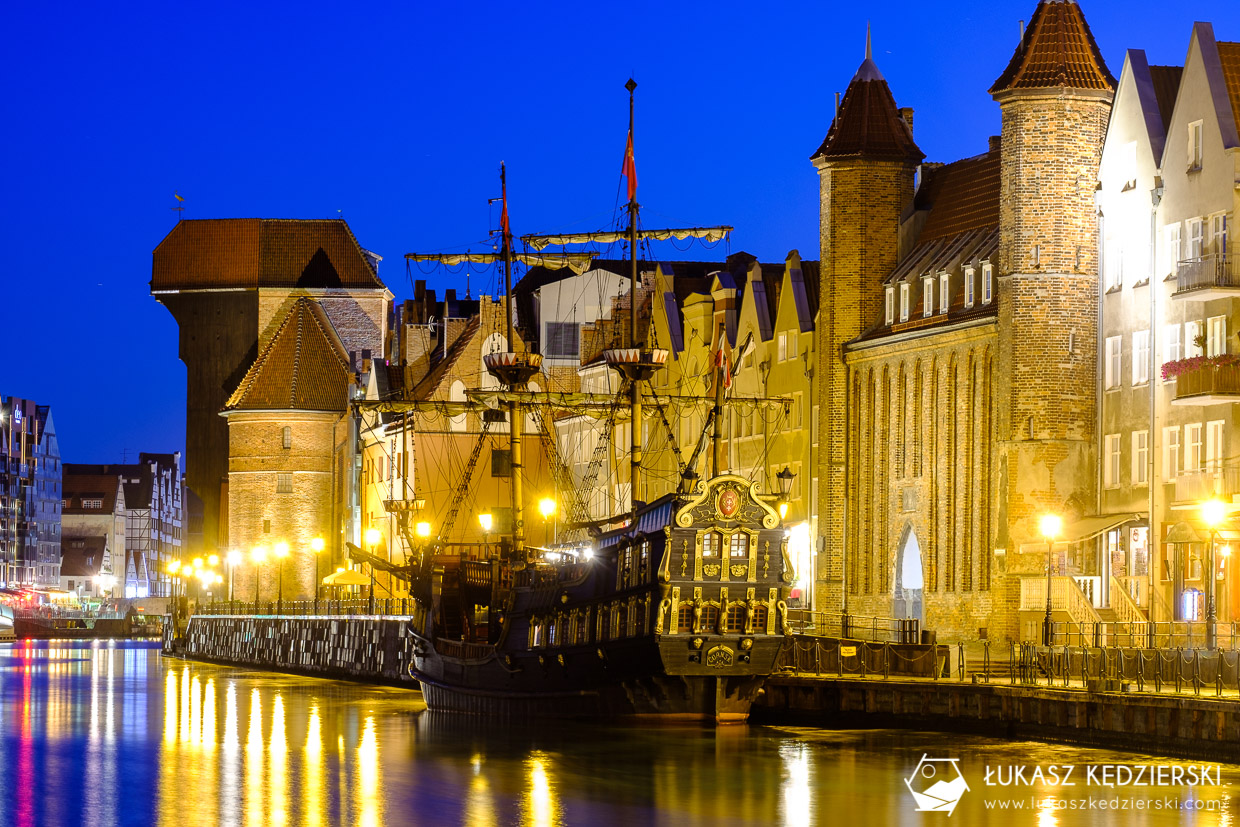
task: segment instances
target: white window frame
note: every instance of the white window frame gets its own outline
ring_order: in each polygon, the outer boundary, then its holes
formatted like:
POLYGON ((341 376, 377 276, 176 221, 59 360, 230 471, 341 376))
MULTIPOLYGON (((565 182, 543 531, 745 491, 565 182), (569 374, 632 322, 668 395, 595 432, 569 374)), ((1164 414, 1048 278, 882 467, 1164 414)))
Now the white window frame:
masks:
POLYGON ((1180 474, 1181 452, 1181 430, 1179 425, 1163 427, 1163 457, 1162 476, 1163 480, 1168 482, 1172 481, 1180 474))
POLYGON ((908 321, 910 312, 910 305, 911 285, 907 282, 900 283, 900 321, 904 322, 908 321))
POLYGON ((964 308, 973 308, 975 297, 975 269, 967 266, 964 270, 964 308))
POLYGON ((782 331, 778 333, 777 340, 777 361, 782 362, 787 360, 787 337, 786 333, 782 331))
POLYGON ((983 263, 982 268, 982 301, 983 305, 989 305, 993 299, 993 266, 989 263, 983 263))
POLYGON ((1104 488, 1117 488, 1120 483, 1120 434, 1107 434, 1104 438, 1104 488))
POLYGON ((1132 338, 1132 380, 1133 386, 1139 386, 1148 383, 1149 379, 1150 335, 1150 330, 1133 331, 1132 338))
POLYGON ((1132 431, 1132 471, 1131 478, 1133 486, 1144 486, 1148 484, 1149 436, 1148 430, 1132 431))
POLYGON ((1111 390, 1118 389, 1121 385, 1121 364, 1122 336, 1112 336, 1105 340, 1106 355, 1105 366, 1105 390, 1111 390))
POLYGON ((1166 274, 1170 276, 1177 275, 1179 264, 1183 257, 1182 252, 1181 229, 1180 222, 1164 227, 1165 250, 1164 255, 1166 274))
POLYGON ((950 275, 945 272, 939 275, 940 296, 939 305, 941 314, 948 313, 950 305, 950 275))
POLYGON ((932 276, 923 279, 923 292, 924 306, 923 315, 927 318, 934 315, 935 307, 935 278, 932 276))
POLYGON ((1207 254, 1225 255, 1227 253, 1228 225, 1226 213, 1217 213, 1207 218, 1207 237, 1205 247, 1207 254))
POLYGON ((1184 352, 1185 358, 1190 358, 1203 355, 1204 348, 1196 344, 1197 337, 1201 334, 1203 326, 1202 321, 1188 321, 1184 323, 1184 352))
MULTIPOLYGON (((1163 343, 1164 351, 1164 356, 1163 363, 1165 364, 1170 362, 1177 361, 1181 358, 1181 327, 1178 323, 1166 325, 1164 329, 1165 334, 1163 343)), ((1175 381, 1173 379, 1165 381, 1175 381)))
POLYGON ((1194 218, 1188 220, 1188 259, 1198 259, 1204 254, 1204 229, 1205 223, 1202 218, 1194 218))
POLYGON ((1188 132, 1187 161, 1189 170, 1198 170, 1202 169, 1203 151, 1202 143, 1203 139, 1203 120, 1198 120, 1188 124, 1188 132))
POLYGON ((1206 356, 1218 356, 1227 353, 1227 319, 1226 315, 1222 315, 1207 318, 1207 327, 1206 356))
POLYGON ((1207 421, 1205 430, 1206 434, 1205 467, 1207 471, 1214 472, 1221 471, 1225 438, 1225 420, 1220 420, 1207 421))
POLYGON ((888 326, 894 322, 894 287, 888 286, 885 291, 885 322, 888 326))
POLYGON ((1188 473, 1198 472, 1202 469, 1203 457, 1202 433, 1203 427, 1202 423, 1190 423, 1185 425, 1185 448, 1183 458, 1183 472, 1188 473))

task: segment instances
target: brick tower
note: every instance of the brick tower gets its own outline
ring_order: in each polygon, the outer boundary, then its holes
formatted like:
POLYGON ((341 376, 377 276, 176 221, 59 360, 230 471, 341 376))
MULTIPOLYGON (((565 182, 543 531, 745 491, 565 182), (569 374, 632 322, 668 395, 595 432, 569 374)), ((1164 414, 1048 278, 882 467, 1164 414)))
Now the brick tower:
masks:
MULTIPOLYGON (((1053 511, 1069 521, 1095 508, 1094 446, 1096 389, 1098 266, 1095 191, 1098 167, 1116 82, 1108 70, 1079 7, 1068 0, 1042 0, 1008 66, 990 90, 1002 112, 1001 210, 998 260, 999 332, 995 408, 997 475, 992 483, 997 511, 996 548, 1008 551, 1007 570, 1012 573, 1045 571, 1045 547, 1037 543, 1038 515, 1053 511)), ((1016 579, 1010 577, 1004 600, 1015 616, 1016 579)))
POLYGON ((847 420, 849 407, 847 373, 842 348, 881 316, 884 297, 883 279, 898 261, 900 215, 913 196, 916 166, 924 156, 914 142, 911 127, 911 110, 899 110, 884 78, 871 58, 868 38, 865 58, 848 87, 825 140, 811 158, 820 176, 821 313, 817 331, 819 414, 819 531, 825 543, 820 560, 817 603, 822 609, 839 611, 843 604, 843 562, 845 535, 847 420))

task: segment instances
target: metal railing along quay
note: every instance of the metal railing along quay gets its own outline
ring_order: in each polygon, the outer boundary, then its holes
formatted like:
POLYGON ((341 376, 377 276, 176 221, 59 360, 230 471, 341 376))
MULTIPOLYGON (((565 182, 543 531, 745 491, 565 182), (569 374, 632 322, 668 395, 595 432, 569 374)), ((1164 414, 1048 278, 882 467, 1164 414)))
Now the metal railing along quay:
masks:
POLYGON ((835 637, 848 639, 912 644, 922 642, 920 620, 914 619, 885 617, 794 609, 788 611, 789 625, 795 634, 823 637, 835 637))
POLYGON ((328 616, 332 617, 358 615, 377 616, 411 617, 416 613, 416 601, 412 598, 374 598, 373 603, 365 597, 336 600, 302 601, 265 601, 260 603, 237 601, 218 601, 198 606, 192 614, 206 616, 236 615, 241 616, 328 616))
POLYGON ((1120 646, 1127 648, 1147 649, 1208 648, 1212 630, 1215 648, 1234 651, 1240 648, 1240 624, 1233 622, 1208 624, 1204 622, 1172 621, 1139 621, 1133 622, 1111 621, 1082 622, 1068 621, 1057 621, 1052 624, 1051 644, 1057 646, 1091 646, 1095 647, 1120 646))

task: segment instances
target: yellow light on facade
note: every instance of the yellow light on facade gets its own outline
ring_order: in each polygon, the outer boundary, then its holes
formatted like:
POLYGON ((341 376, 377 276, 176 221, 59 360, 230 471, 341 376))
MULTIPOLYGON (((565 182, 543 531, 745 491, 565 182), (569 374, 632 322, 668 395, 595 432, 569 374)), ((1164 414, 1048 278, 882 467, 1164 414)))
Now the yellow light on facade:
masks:
POLYGON ((213 567, 218 565, 220 560, 219 556, 216 554, 211 554, 208 558, 208 565, 213 567))
POLYGON ((172 560, 168 565, 168 573, 174 575, 178 573, 181 567, 181 563, 177 560, 172 560))
POLYGON ((1216 528, 1224 519, 1226 511, 1226 505, 1221 501, 1214 498, 1203 503, 1201 510, 1202 517, 1206 524, 1212 529, 1216 528))
POLYGON ((214 582, 217 584, 221 584, 223 581, 223 576, 219 573, 215 574, 214 582))
POLYGON ((287 543, 283 542, 279 542, 274 547, 274 553, 276 557, 281 558, 287 557, 289 554, 289 547, 287 543))
POLYGON ((544 498, 539 501, 538 507, 540 513, 544 519, 550 518, 556 512, 556 503, 554 499, 550 498, 544 498))
POLYGON ((431 527, 429 522, 424 521, 420 521, 415 524, 415 533, 417 537, 424 538, 429 537, 431 532, 431 527))
POLYGON ((240 551, 234 549, 229 551, 226 558, 229 565, 234 566, 238 565, 242 560, 242 555, 240 551))
POLYGON ((251 550, 251 557, 256 564, 260 564, 265 561, 267 554, 266 548, 262 546, 257 546, 251 550))
POLYGON ((1039 525, 1039 530, 1042 536, 1049 541, 1053 541, 1061 533, 1063 524, 1062 518, 1056 514, 1045 514, 1040 518, 1039 525))
POLYGON ((488 533, 492 530, 493 524, 493 516, 491 513, 487 512, 478 515, 480 525, 483 531, 488 533))
POLYGON ((325 542, 323 538, 319 537, 314 537, 311 542, 311 547, 314 553, 318 554, 324 550, 325 546, 325 542))
POLYGON ((197 557, 192 559, 192 565, 194 569, 201 569, 203 565, 203 561, 201 557, 197 557))
POLYGON ((382 537, 381 533, 378 529, 370 528, 365 531, 364 538, 365 543, 372 548, 378 544, 382 537))

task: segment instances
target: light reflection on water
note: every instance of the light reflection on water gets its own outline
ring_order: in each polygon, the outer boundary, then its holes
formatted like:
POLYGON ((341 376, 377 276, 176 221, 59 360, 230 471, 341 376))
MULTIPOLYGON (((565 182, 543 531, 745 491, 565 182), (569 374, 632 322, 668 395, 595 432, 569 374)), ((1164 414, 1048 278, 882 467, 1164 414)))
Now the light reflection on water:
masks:
MULTIPOLYGON (((93 824, 366 825, 441 824, 496 825, 655 824, 918 825, 947 817, 916 812, 903 782, 922 755, 958 756, 970 786, 951 823, 1066 825, 1100 823, 1098 813, 1041 811, 1002 815, 984 809, 984 765, 1143 762, 1141 757, 1029 743, 1007 743, 969 737, 877 731, 835 732, 795 728, 661 728, 567 724, 521 727, 420 712, 419 695, 407 690, 317 680, 164 659, 147 643, 80 642, 0 646, 0 825, 93 824)), ((1116 824, 1234 824, 1230 811, 1204 814, 1157 812, 1107 813, 1103 821, 1116 824)), ((1240 767, 1224 767, 1227 789, 1195 791, 1202 799, 1229 797, 1240 779, 1240 767)), ((1034 787, 1012 797, 1053 800, 1059 792, 1034 787)))

